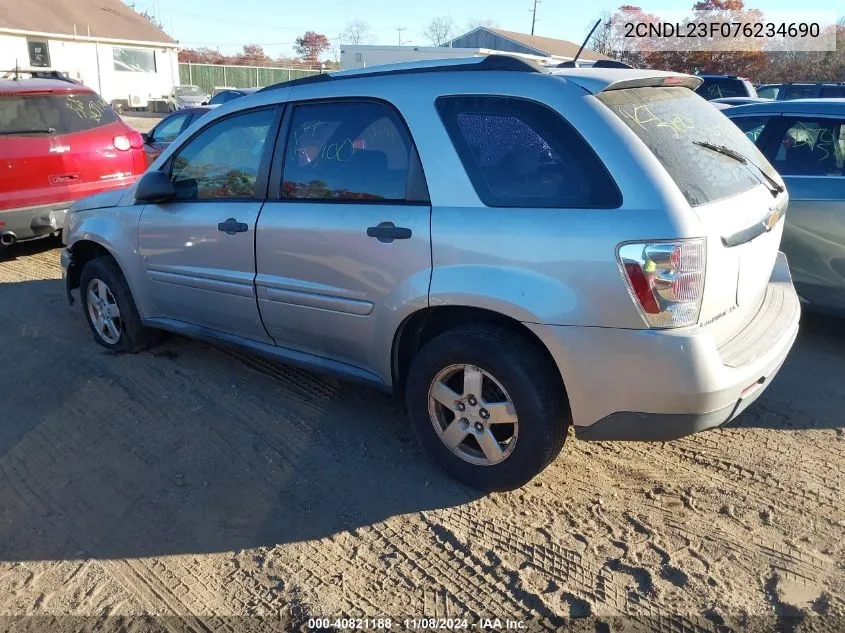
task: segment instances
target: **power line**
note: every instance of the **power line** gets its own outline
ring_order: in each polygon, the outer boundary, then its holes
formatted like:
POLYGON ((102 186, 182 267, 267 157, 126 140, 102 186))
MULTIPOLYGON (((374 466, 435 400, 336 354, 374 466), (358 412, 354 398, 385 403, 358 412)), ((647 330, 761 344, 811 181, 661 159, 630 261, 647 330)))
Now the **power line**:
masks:
POLYGON ((397 27, 396 29, 398 33, 398 45, 401 46, 402 44, 402 31, 404 30, 408 30, 404 27, 397 27))

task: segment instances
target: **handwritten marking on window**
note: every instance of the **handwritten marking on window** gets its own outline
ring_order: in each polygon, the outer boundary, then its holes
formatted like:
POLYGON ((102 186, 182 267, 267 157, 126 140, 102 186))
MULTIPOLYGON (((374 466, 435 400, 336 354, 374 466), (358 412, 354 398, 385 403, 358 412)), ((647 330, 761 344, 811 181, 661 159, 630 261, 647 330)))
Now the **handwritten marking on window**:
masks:
POLYGON ((667 120, 655 114, 648 105, 636 105, 628 109, 622 106, 617 108, 620 115, 632 121, 638 125, 643 129, 648 129, 649 126, 660 128, 664 128, 674 133, 676 139, 687 133, 690 129, 694 129, 694 121, 689 117, 680 113, 676 113, 669 116, 667 120))
POLYGON ((108 106, 103 102, 96 99, 84 100, 75 95, 71 94, 65 98, 65 107, 81 119, 87 119, 96 122, 101 121, 108 106))

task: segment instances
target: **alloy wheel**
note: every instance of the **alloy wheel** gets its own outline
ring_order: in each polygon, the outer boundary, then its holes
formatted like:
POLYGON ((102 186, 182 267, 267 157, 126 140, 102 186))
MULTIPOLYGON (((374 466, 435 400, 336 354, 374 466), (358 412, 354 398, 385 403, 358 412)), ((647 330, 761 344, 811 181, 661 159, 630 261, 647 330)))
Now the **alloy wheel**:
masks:
POLYGON ((120 314, 116 299, 107 284, 100 279, 95 278, 90 281, 87 288, 87 308, 90 321, 99 337, 108 344, 113 345, 119 342, 121 334, 120 314))
POLYGON ((476 465, 493 465, 503 462, 512 452, 517 442, 519 423, 513 402, 501 383, 490 373, 476 366, 467 364, 456 364, 447 367, 438 373, 429 387, 428 404, 430 418, 438 437, 455 454, 463 460, 476 465))

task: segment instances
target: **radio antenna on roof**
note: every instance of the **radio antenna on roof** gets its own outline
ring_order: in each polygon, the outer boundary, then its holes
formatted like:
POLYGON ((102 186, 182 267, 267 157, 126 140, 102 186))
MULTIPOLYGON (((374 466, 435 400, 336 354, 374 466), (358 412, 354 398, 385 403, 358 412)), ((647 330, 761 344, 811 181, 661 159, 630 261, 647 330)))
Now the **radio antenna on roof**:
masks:
POLYGON ((579 57, 586 45, 589 40, 592 36, 597 27, 601 24, 601 19, 599 19, 592 28, 583 42, 581 46, 572 61, 574 67, 575 63, 576 64, 579 57))

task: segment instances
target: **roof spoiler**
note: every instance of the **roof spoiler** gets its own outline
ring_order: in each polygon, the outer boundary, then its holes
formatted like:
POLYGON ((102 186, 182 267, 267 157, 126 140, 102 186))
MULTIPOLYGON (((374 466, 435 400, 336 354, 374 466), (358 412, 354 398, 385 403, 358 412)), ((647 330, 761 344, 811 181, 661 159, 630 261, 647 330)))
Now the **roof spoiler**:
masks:
POLYGON ((630 88, 676 86, 695 90, 703 83, 702 79, 696 76, 659 71, 632 69, 602 68, 598 69, 573 68, 571 69, 556 69, 553 73, 581 87, 593 95, 612 90, 618 90, 630 88))

